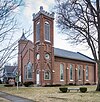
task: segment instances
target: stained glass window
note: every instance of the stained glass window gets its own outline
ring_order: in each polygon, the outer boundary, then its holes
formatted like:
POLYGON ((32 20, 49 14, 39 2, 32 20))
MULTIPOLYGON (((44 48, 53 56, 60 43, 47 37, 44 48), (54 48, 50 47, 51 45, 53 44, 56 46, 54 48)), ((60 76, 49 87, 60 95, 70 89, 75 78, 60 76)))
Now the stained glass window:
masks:
POLYGON ((88 80, 88 65, 86 65, 86 80, 88 80))
POLYGON ((78 69, 78 79, 81 80, 81 73, 82 75, 81 70, 81 66, 79 64, 78 69))
POLYGON ((50 71, 45 71, 44 74, 44 79, 46 80, 50 80, 51 76, 51 75, 50 71))
POLYGON ((39 21, 36 25, 36 41, 39 41, 40 39, 40 23, 39 21))
POLYGON ((64 65, 62 64, 60 64, 60 80, 64 80, 64 65))
POLYGON ((45 40, 50 41, 50 24, 47 22, 45 22, 45 40))
POLYGON ((30 61, 27 65, 27 79, 33 78, 32 77, 32 65, 30 61))
POLYGON ((73 67, 71 63, 70 68, 70 80, 73 80, 73 67))

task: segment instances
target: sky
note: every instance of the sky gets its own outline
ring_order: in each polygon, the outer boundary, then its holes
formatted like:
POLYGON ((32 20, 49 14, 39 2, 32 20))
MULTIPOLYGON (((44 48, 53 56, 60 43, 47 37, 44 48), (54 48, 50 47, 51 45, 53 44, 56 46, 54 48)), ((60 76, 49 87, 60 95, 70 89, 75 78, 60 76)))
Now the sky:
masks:
MULTIPOLYGON (((24 31, 27 31, 31 26, 31 31, 30 31, 31 33, 33 31, 32 26, 33 28, 32 15, 33 13, 37 13, 40 9, 40 6, 43 6, 43 9, 46 11, 51 13, 53 10, 55 2, 55 0, 24 0, 25 4, 25 6, 17 9, 16 11, 17 13, 17 18, 20 28, 18 32, 16 32, 15 38, 17 38, 21 37, 22 33, 22 29, 24 29, 24 31)), ((90 50, 86 50, 88 49, 84 46, 82 45, 75 46, 77 45, 72 45, 72 44, 65 40, 65 35, 62 35, 58 29, 56 25, 56 16, 55 14, 54 27, 54 47, 64 49, 75 52, 79 52, 84 54, 90 57, 92 57, 91 51, 90 50)), ((33 41, 33 35, 32 35, 27 38, 32 41, 33 41)))

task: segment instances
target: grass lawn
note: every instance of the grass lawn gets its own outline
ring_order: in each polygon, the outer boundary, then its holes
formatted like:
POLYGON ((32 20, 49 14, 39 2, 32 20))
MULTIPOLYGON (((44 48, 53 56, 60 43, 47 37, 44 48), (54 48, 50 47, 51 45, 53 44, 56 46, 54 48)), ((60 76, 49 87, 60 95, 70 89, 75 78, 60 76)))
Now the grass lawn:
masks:
MULTIPOLYGON (((37 102, 100 102, 100 92, 96 92, 96 90, 95 92, 96 86, 86 86, 88 89, 86 93, 77 92, 76 90, 74 91, 72 91, 68 93, 62 93, 59 91, 59 87, 20 87, 17 91, 17 88, 15 87, 6 87, 0 86, 0 91, 3 91, 11 94, 16 95, 30 99, 31 99, 37 102)), ((81 87, 79 86, 67 86, 70 87, 81 87)))

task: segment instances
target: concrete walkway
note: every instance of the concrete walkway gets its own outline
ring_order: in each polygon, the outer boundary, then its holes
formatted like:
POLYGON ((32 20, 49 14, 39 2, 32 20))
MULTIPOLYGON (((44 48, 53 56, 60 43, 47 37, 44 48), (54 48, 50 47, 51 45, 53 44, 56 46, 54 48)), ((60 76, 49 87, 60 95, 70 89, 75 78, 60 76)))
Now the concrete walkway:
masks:
POLYGON ((25 98, 24 98, 17 96, 9 94, 4 92, 0 92, 0 97, 4 98, 12 102, 36 102, 25 98))

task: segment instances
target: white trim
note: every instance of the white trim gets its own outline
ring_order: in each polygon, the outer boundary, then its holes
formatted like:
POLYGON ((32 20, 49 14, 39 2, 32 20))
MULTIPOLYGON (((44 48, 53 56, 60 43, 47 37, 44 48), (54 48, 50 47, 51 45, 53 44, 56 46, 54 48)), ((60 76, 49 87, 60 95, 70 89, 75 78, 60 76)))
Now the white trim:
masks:
POLYGON ((38 40, 34 43, 36 44, 37 43, 41 41, 39 40, 38 40))
POLYGON ((79 80, 77 81, 81 81, 83 80, 79 80))
POLYGON ((65 80, 61 80, 59 81, 63 81, 65 80))
POLYGON ((51 41, 49 40, 44 40, 47 42, 51 43, 51 41))
POLYGON ((75 80, 71 80, 69 81, 73 81, 75 80))
POLYGON ((85 80, 88 81, 90 80, 85 80))

